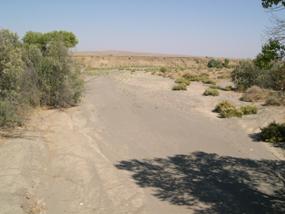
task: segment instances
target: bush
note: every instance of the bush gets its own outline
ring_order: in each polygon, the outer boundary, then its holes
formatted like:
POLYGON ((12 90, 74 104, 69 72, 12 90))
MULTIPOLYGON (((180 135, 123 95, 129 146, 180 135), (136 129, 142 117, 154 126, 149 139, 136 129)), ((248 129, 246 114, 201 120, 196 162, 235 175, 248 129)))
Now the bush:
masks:
POLYGON ((244 114, 242 115, 246 115, 257 114, 257 110, 258 111, 256 106, 252 105, 245 105, 247 106, 242 106, 240 109, 240 111, 244 114))
POLYGON ((198 75, 194 75, 187 73, 183 75, 183 79, 184 78, 190 81, 196 81, 200 82, 201 81, 205 81, 209 80, 209 75, 205 73, 198 75))
POLYGON ((222 119, 223 118, 238 117, 242 117, 243 113, 237 108, 234 105, 227 101, 224 101, 220 103, 215 107, 214 112, 220 113, 219 114, 222 119))
POLYGON ((229 68, 229 63, 230 63, 229 59, 224 59, 223 67, 228 68, 229 68))
POLYGON ((205 84, 217 85, 216 84, 216 82, 214 80, 206 79, 201 81, 205 84))
POLYGON ((231 73, 232 80, 235 84, 238 89, 243 91, 255 85, 260 87, 262 88, 271 89, 279 91, 285 91, 285 62, 281 61, 276 62, 273 64, 268 68, 261 68, 257 67, 254 63, 250 61, 245 61, 247 62, 243 62, 231 73))
POLYGON ((169 70, 165 67, 161 67, 160 70, 161 73, 165 73, 169 70))
POLYGON ((219 96, 219 91, 217 89, 209 88, 208 89, 207 88, 203 94, 205 96, 219 96))
POLYGON ((223 68, 223 64, 220 60, 212 59, 208 62, 208 68, 223 68))
POLYGON ((183 83, 179 83, 181 84, 177 84, 173 86, 172 90, 176 91, 183 90, 187 90, 187 85, 183 83))
POLYGON ((247 89, 254 85, 256 85, 257 82, 256 82, 259 75, 258 71, 256 67, 253 62, 249 61, 243 61, 245 62, 241 62, 239 66, 236 68, 234 70, 231 75, 232 80, 235 84, 238 90, 242 90, 242 91, 247 89))
POLYGON ((8 100, 2 100, 4 101, 0 101, 0 127, 10 127, 16 125, 20 125, 22 121, 23 118, 21 118, 16 108, 15 104, 8 100))
POLYGON ((261 140, 266 141, 264 142, 277 143, 285 142, 285 123, 281 124, 279 124, 275 122, 273 122, 266 127, 261 129, 261 133, 260 134, 261 140))
POLYGON ((246 90, 246 91, 241 98, 242 101, 249 102, 255 102, 263 100, 265 100, 268 95, 268 92, 266 90, 259 88, 261 87, 256 86, 252 86, 252 87, 246 90))
POLYGON ((191 84, 191 81, 183 77, 177 79, 176 78, 175 83, 180 84, 186 84, 187 86, 191 84))
POLYGON ((269 96, 268 97, 266 100, 264 105, 267 106, 278 106, 285 105, 285 97, 283 95, 275 93, 276 94, 273 94, 269 96))
POLYGON ((0 30, 0 126, 13 126, 21 123, 24 113, 29 106, 46 105, 54 107, 63 107, 72 106, 79 102, 83 86, 83 82, 80 77, 80 73, 78 68, 69 56, 67 47, 71 47, 77 43, 72 34, 61 31, 44 34, 36 33, 28 33, 24 39, 24 43, 21 43, 17 35, 7 30, 0 30), (44 35, 48 35, 48 39, 43 39, 44 35))
POLYGON ((52 42, 48 47, 47 51, 46 51, 42 60, 39 75, 39 87, 42 92, 41 103, 43 105, 48 105, 54 107, 64 107, 73 106, 78 103, 81 95, 82 90, 83 82, 80 78, 80 74, 79 70, 71 59, 69 55, 66 47, 60 42, 52 42))

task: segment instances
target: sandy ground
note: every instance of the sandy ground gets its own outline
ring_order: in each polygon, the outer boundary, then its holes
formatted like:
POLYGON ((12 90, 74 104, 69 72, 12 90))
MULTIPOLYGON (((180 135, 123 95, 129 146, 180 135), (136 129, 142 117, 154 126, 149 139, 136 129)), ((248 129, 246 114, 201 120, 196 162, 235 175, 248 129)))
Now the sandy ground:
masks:
MULTIPOLYGON (((165 213, 284 213, 285 209, 284 187, 285 177, 283 156, 263 143, 255 142, 248 136, 248 124, 257 116, 251 116, 241 120, 236 119, 222 120, 210 111, 218 100, 202 97, 205 86, 195 82, 186 93, 170 91, 173 81, 143 73, 115 73, 97 77, 89 77, 86 83, 86 95, 81 105, 64 111, 52 110, 40 110, 34 113, 26 128, 7 133, 7 138, 2 138, 0 145, 0 214, 51 214, 74 213, 78 214, 165 213)), ((236 100, 233 96, 224 91, 219 100, 226 96, 236 100)))

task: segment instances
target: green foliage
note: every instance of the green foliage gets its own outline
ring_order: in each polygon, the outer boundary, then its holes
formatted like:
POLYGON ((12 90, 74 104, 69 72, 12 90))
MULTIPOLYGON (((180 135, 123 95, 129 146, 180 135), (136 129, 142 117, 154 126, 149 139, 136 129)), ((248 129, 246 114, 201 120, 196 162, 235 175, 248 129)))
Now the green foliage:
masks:
POLYGON ((240 109, 240 110, 243 114, 244 115, 258 114, 257 113, 258 111, 256 106, 252 105, 245 105, 247 106, 242 106, 240 109))
POLYGON ((76 46, 78 42, 77 38, 76 37, 72 32, 60 31, 56 31, 45 33, 33 32, 29 31, 31 32, 27 32, 23 39, 24 43, 30 45, 37 45, 40 49, 45 50, 48 46, 50 43, 54 42, 59 41, 63 42, 65 47, 67 48, 71 48, 76 46))
POLYGON ((238 90, 247 90, 245 89, 252 87, 250 86, 256 85, 256 81, 257 79, 259 74, 254 63, 250 61, 244 61, 240 63, 240 65, 236 68, 235 68, 231 75, 232 80, 235 84, 238 90))
POLYGON ((79 102, 83 86, 83 82, 80 76, 79 68, 72 60, 68 53, 68 48, 76 43, 71 34, 62 31, 43 34, 39 33, 28 33, 24 39, 24 44, 20 42, 17 35, 7 30, 0 30, 0 126, 13 126, 21 123, 25 112, 29 106, 46 105, 54 107, 63 107, 72 106, 79 102))
POLYGON ((220 117, 223 118, 240 117, 242 117, 243 113, 231 103, 227 101, 223 101, 217 105, 214 110, 214 112, 219 113, 220 117))
POLYGON ((209 88, 208 89, 207 88, 203 94, 205 96, 219 96, 219 91, 217 89, 209 88))
POLYGON ((198 75, 194 75, 187 73, 183 75, 183 79, 184 78, 190 81, 196 81, 200 82, 201 81, 205 81, 209 80, 209 75, 205 73, 198 75))
POLYGON ((219 69, 224 67, 223 63, 219 60, 213 59, 211 59, 208 63, 208 68, 219 68, 219 69))
POLYGON ((229 63, 230 63, 229 59, 224 59, 223 66, 223 67, 228 68, 229 68, 229 63))
POLYGON ((181 77, 177 79, 176 78, 175 83, 180 84, 184 84, 188 86, 191 84, 191 81, 183 77, 181 77))
POLYGON ((231 77, 237 88, 239 90, 243 91, 255 85, 264 88, 283 91, 285 90, 285 63, 281 61, 274 63, 270 69, 261 69, 256 66, 253 62, 249 61, 244 61, 246 62, 243 62, 232 72, 231 77))
POLYGON ((169 70, 165 67, 161 67, 160 70, 161 73, 165 73, 169 70))
POLYGON ((16 125, 20 125, 22 121, 22 119, 18 113, 15 103, 13 103, 9 100, 5 99, 0 101, 0 127, 10 127, 16 125))
POLYGON ((20 42, 18 40, 18 36, 15 34, 7 30, 0 30, 0 98, 2 99, 13 96, 12 97, 16 96, 19 91, 19 79, 24 69, 24 63, 22 59, 22 51, 20 42))
POLYGON ((172 90, 177 91, 183 90, 187 90, 187 84, 183 83, 179 83, 179 84, 174 85, 172 89, 172 90))
POLYGON ((262 140, 266 142, 274 143, 278 143, 285 142, 285 123, 281 124, 279 124, 275 122, 274 122, 263 128, 262 127, 260 135, 261 139, 262 140))
POLYGON ((254 61, 255 64, 258 68, 263 69, 270 69, 273 65, 274 62, 281 60, 285 57, 285 46, 283 45, 277 40, 270 39, 269 42, 264 45, 261 52, 256 58, 254 61))
POLYGON ((285 7, 285 0, 262 0, 262 5, 264 8, 268 8, 281 6, 285 7))
POLYGON ((75 105, 78 101, 81 93, 82 85, 82 81, 79 77, 79 71, 78 69, 68 54, 68 51, 64 44, 60 42, 52 42, 46 51, 45 55, 42 59, 40 67, 39 76, 39 87, 43 94, 45 95, 41 97, 41 104, 56 107, 64 107, 71 106, 75 105))
POLYGON ((217 83, 213 80, 210 79, 206 79, 201 81, 205 84, 217 85, 215 84, 217 83))

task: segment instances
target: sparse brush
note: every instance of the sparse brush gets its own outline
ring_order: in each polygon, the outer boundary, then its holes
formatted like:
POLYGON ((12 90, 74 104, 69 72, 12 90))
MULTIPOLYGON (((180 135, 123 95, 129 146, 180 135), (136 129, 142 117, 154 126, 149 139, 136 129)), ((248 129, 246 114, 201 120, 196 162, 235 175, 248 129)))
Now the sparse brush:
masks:
POLYGON ((177 91, 183 90, 187 90, 187 85, 184 83, 180 83, 175 85, 172 87, 172 90, 177 91))
POLYGON ((262 140, 266 142, 274 143, 278 143, 285 142, 285 123, 281 124, 279 124, 275 122, 274 122, 263 128, 262 127, 260 135, 261 139, 262 140))
POLYGON ((210 80, 209 79, 209 75, 204 73, 205 74, 195 75, 194 75, 187 73, 183 75, 184 78, 190 81, 199 81, 197 82, 202 81, 210 80))
POLYGON ((209 88, 208 89, 207 88, 203 94, 205 96, 219 96, 219 91, 217 89, 209 88))
POLYGON ((220 90, 227 91, 234 91, 235 89, 233 86, 229 85, 228 86, 222 87, 220 87, 220 90))
POLYGON ((280 95, 276 93, 275 93, 271 95, 267 97, 267 98, 264 105, 267 106, 278 106, 285 105, 285 96, 280 94, 280 95))
POLYGON ((161 73, 165 73, 169 70, 165 67, 161 67, 160 70, 161 73))
POLYGON ((215 84, 217 83, 213 80, 207 79, 205 79, 201 81, 205 84, 217 85, 215 84))
POLYGON ((244 115, 258 114, 257 113, 258 111, 256 106, 252 105, 245 105, 247 106, 242 106, 240 109, 240 110, 243 114, 244 115))
POLYGON ((242 117, 243 114, 240 109, 236 108, 233 104, 227 101, 223 101, 217 105, 213 111, 219 113, 220 117, 223 118, 240 117, 242 117))
POLYGON ((263 100, 265 100, 268 95, 268 91, 265 90, 260 88, 261 87, 256 86, 252 86, 252 87, 246 90, 246 91, 240 99, 243 101, 248 102, 255 102, 263 100))
POLYGON ((181 77, 177 79, 176 78, 175 83, 179 84, 183 84, 190 85, 191 83, 191 81, 183 77, 181 77))

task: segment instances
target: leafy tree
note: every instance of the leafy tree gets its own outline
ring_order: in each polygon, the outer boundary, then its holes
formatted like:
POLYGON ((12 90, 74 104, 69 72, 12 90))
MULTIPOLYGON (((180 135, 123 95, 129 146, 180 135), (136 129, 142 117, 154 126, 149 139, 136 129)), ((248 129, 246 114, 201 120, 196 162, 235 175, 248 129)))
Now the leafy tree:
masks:
POLYGON ((16 95, 17 91, 19 91, 18 85, 20 76, 24 69, 24 63, 22 59, 22 54, 21 43, 20 43, 17 35, 7 30, 0 30, 0 98, 5 98, 10 97, 16 95))
POLYGON ((265 8, 271 8, 275 6, 277 6, 275 7, 281 6, 285 7, 285 0, 262 0, 262 6, 265 8))
POLYGON ((78 42, 78 40, 75 35, 71 32, 61 31, 55 31, 46 33, 32 32, 31 31, 27 33, 26 34, 23 39, 24 43, 29 45, 34 44, 32 45, 37 45, 41 50, 45 51, 50 43, 55 41, 59 41, 63 42, 64 46, 68 48, 71 48, 76 46, 78 42))
POLYGON ((260 54, 256 57, 255 61, 255 65, 259 68, 264 69, 268 69, 272 67, 274 61, 275 62, 284 59, 285 55, 285 46, 283 45, 277 40, 270 39, 269 42, 264 45, 260 54))

